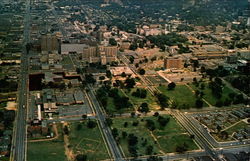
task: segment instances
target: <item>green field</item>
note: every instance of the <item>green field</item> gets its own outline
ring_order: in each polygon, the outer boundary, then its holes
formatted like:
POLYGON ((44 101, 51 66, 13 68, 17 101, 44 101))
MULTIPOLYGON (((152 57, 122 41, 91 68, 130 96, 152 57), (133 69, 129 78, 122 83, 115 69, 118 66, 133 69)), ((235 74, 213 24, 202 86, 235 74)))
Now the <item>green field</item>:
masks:
MULTIPOLYGON (((167 86, 159 86, 158 89, 172 100, 173 100, 177 103, 177 107, 180 107, 185 104, 188 107, 195 107, 195 104, 196 98, 194 94, 187 86, 183 85, 176 85, 175 89, 169 91, 167 86)), ((204 106, 208 106, 205 104, 204 102, 204 106)))
MULTIPOLYGON (((164 151, 164 152, 168 153, 169 152, 174 152, 177 145, 180 145, 184 143, 185 142, 188 146, 188 150, 193 150, 198 149, 198 148, 194 142, 190 137, 186 131, 176 122, 176 120, 171 117, 169 117, 170 119, 169 123, 167 124, 165 128, 161 129, 157 123, 158 127, 153 133, 157 138, 160 145, 164 151)), ((153 118, 156 122, 156 118, 154 117, 153 118)))
POLYGON ((229 100, 228 95, 230 93, 234 93, 231 89, 226 86, 225 85, 222 91, 222 95, 221 99, 219 99, 212 94, 212 90, 209 88, 209 84, 207 83, 205 83, 204 82, 205 86, 204 90, 202 90, 197 87, 193 84, 190 84, 190 88, 191 87, 195 90, 199 90, 203 92, 204 92, 205 95, 203 97, 207 102, 214 106, 217 102, 217 101, 221 100, 223 102, 228 98, 229 100))
POLYGON ((59 126, 57 126, 59 131, 59 138, 51 141, 33 142, 29 142, 27 148, 27 160, 30 161, 53 161, 57 160, 60 161, 65 161, 67 160, 65 155, 64 148, 64 142, 61 134, 61 130, 59 126))
POLYGON ((240 122, 228 129, 225 131, 230 135, 231 135, 235 132, 237 132, 237 131, 245 128, 250 127, 250 125, 249 125, 245 122, 244 121, 240 121, 240 122))
POLYGON ((145 98, 141 98, 133 96, 132 97, 132 92, 136 91, 137 89, 138 88, 133 88, 130 92, 127 90, 123 90, 128 97, 129 97, 131 101, 135 106, 137 110, 138 108, 141 104, 141 103, 145 102, 148 103, 150 109, 157 109, 159 107, 154 97, 154 95, 153 97, 147 89, 147 97, 145 98))
POLYGON ((128 143, 127 139, 122 137, 122 131, 128 132, 126 133, 128 134, 133 134, 137 136, 138 137, 138 141, 137 148, 138 155, 146 155, 146 147, 151 144, 154 148, 153 149, 153 154, 159 154, 171 152, 175 152, 176 147, 177 145, 181 145, 185 142, 188 146, 188 150, 198 149, 197 148, 197 146, 189 136, 189 135, 185 133, 184 129, 171 117, 168 115, 164 115, 164 117, 170 117, 170 120, 166 127, 161 129, 157 122, 157 118, 155 117, 133 118, 124 118, 114 119, 113 122, 113 128, 117 128, 118 129, 121 140, 119 141, 122 148, 126 156, 131 156, 128 150, 128 143), (151 119, 155 122, 156 128, 153 132, 149 131, 145 125, 147 119, 151 119), (139 121, 139 125, 138 126, 134 126, 131 124, 135 121, 139 121), (147 139, 147 144, 148 145, 144 146, 142 144, 145 139, 147 139), (128 126, 124 127, 124 122, 128 122, 128 126))
POLYGON ((86 127, 86 122, 81 122, 83 123, 70 123, 70 133, 69 135, 70 145, 73 149, 74 153, 77 154, 79 153, 87 155, 88 160, 101 160, 108 159, 109 157, 109 155, 105 145, 101 134, 98 127, 96 127, 92 129, 86 127), (81 128, 77 127, 80 125, 78 124, 81 124, 81 128))

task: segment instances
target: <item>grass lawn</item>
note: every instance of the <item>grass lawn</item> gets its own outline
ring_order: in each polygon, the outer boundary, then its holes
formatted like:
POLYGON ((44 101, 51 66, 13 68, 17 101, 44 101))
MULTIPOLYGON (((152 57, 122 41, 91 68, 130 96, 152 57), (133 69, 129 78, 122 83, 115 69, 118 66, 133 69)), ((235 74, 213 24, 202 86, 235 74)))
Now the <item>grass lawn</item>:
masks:
MULTIPOLYGON (((196 98, 194 94, 192 92, 187 86, 183 85, 176 85, 175 89, 169 91, 167 86, 159 86, 158 89, 167 96, 169 97, 176 102, 178 107, 182 107, 180 106, 184 104, 188 107, 195 107, 195 104, 196 98)), ((206 106, 205 102, 204 105, 205 106, 206 106)))
POLYGON ((231 89, 226 86, 225 85, 222 91, 222 95, 221 99, 219 99, 212 94, 212 90, 209 87, 209 83, 206 82, 205 84, 204 82, 205 86, 204 90, 202 90, 197 87, 193 84, 190 84, 190 88, 191 87, 195 90, 199 89, 199 90, 204 92, 205 95, 202 97, 212 105, 214 106, 218 100, 222 100, 223 102, 228 98, 228 94, 230 93, 234 93, 231 89))
MULTIPOLYGON (((30 142, 28 143, 27 156, 27 160, 30 161, 54 161, 56 160, 61 161, 65 161, 67 160, 65 155, 64 148, 64 142, 61 134, 58 139, 50 141, 36 142, 30 142)), ((61 133, 59 128, 58 128, 59 134, 61 133)), ((60 126, 56 126, 58 127, 60 126)))
POLYGON ((120 140, 120 144, 126 156, 130 156, 130 154, 128 150, 128 144, 127 139, 123 139, 121 135, 122 131, 126 131, 129 135, 131 133, 137 136, 139 141, 137 145, 138 156, 139 155, 146 155, 146 147, 151 144, 154 148, 153 153, 160 154, 164 153, 175 152, 176 147, 177 145, 181 145, 185 142, 188 146, 188 150, 192 150, 197 149, 197 146, 185 131, 173 118, 168 115, 163 115, 164 117, 168 117, 171 119, 168 123, 165 128, 161 128, 157 121, 157 117, 132 118, 122 118, 114 119, 113 122, 113 127, 118 129, 119 133, 119 135, 122 139, 120 140), (150 119, 154 121, 156 126, 156 130, 155 130, 151 133, 147 128, 145 125, 147 119, 150 119), (133 121, 139 121, 139 125, 138 126, 134 126, 132 125, 133 121), (147 145, 143 147, 142 143, 144 139, 147 139, 147 145), (128 125, 125 129, 124 124, 126 122, 128 122, 128 125), (156 138, 157 142, 154 142, 156 138), (143 119, 145 121, 140 121, 143 119))
POLYGON ((125 89, 126 90, 123 90, 128 97, 129 97, 131 101, 135 106, 137 110, 138 108, 141 104, 141 103, 145 102, 148 103, 150 109, 157 109, 155 108, 159 107, 154 97, 154 95, 153 97, 147 89, 147 97, 145 98, 141 98, 133 96, 132 95, 133 92, 137 90, 137 88, 133 88, 129 93, 129 91, 125 89))
MULTIPOLYGON (((113 99, 112 97, 108 97, 107 102, 107 107, 105 109, 108 114, 114 114, 119 113, 117 114, 122 113, 129 112, 127 113, 134 111, 134 110, 133 106, 132 108, 117 110, 114 104, 113 99)), ((125 96, 125 95, 119 88, 118 92, 120 96, 125 96)), ((131 98, 130 101, 132 101, 131 98)))
POLYGON ((120 140, 120 144, 124 152, 127 157, 131 156, 128 150, 128 142, 126 138, 124 140, 122 137, 122 131, 123 131, 127 132, 128 136, 129 134, 133 134, 138 137, 138 145, 137 143, 138 150, 137 148, 138 155, 145 155, 146 148, 147 147, 142 145, 143 140, 140 139, 144 138, 142 139, 147 139, 147 146, 150 145, 151 145, 155 148, 154 149, 153 151, 158 154, 160 149, 159 148, 154 142, 154 141, 151 135, 150 136, 150 132, 145 126, 145 121, 143 122, 140 121, 143 118, 121 118, 117 119, 113 119, 113 128, 117 128, 119 132, 119 136, 123 139, 120 140), (139 125, 137 126, 132 126, 133 121, 137 121, 138 119, 139 123, 139 125), (126 128, 123 126, 125 122, 128 122, 128 126, 126 128))
MULTIPOLYGON (((168 153, 170 152, 174 152, 176 147, 176 146, 181 145, 185 142, 188 146, 188 150, 193 150, 198 149, 198 148, 194 142, 190 137, 186 131, 177 123, 175 119, 169 116, 164 116, 170 118, 170 120, 166 126, 165 128, 160 128, 159 124, 155 124, 157 125, 157 128, 153 133, 156 137, 162 149, 164 149, 164 152, 168 153)), ((156 121, 158 120, 154 117, 151 118, 156 121)))
POLYGON ((246 122, 242 121, 237 124, 226 130, 226 133, 227 131, 229 135, 231 135, 235 132, 242 129, 249 127, 250 127, 250 124, 249 126, 246 122))
POLYGON ((86 122, 82 122, 82 123, 70 123, 70 135, 69 133, 70 147, 71 145, 75 154, 81 153, 87 155, 88 160, 101 160, 108 159, 109 157, 109 155, 105 145, 101 134, 98 127, 96 127, 92 129, 86 127, 86 122), (83 125, 78 130, 77 126, 80 124, 83 125))

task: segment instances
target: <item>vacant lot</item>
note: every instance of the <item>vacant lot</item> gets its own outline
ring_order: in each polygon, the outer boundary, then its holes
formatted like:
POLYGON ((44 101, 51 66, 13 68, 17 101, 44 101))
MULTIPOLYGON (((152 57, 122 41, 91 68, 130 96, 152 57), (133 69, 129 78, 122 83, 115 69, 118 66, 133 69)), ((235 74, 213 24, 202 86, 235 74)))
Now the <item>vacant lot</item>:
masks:
POLYGON ((212 90, 209 87, 209 83, 207 82, 202 84, 206 85, 205 86, 205 88, 203 90, 198 87, 197 88, 194 84, 190 84, 190 88, 191 86, 193 90, 199 90, 203 92, 204 94, 203 98, 209 103, 214 106, 215 104, 216 106, 217 101, 221 100, 223 102, 227 99, 231 99, 228 96, 229 93, 234 93, 231 89, 226 86, 225 85, 222 91, 222 97, 219 99, 212 94, 212 90))
POLYGON ((71 123, 70 126, 70 135, 69 133, 70 146, 72 147, 75 154, 79 154, 78 153, 87 155, 88 160, 101 160, 108 159, 109 157, 108 152, 105 145, 101 134, 97 125, 95 128, 88 128, 86 125, 87 122, 82 122, 80 123, 71 123))
POLYGON ((34 142, 30 142, 28 143, 27 156, 27 160, 30 161, 54 161, 56 160, 61 161, 65 161, 67 160, 65 155, 64 146, 64 142, 62 136, 61 130, 61 126, 57 126, 58 128, 59 133, 59 137, 57 139, 50 141, 34 142))
MULTIPOLYGON (((168 90, 168 87, 166 86, 160 86, 158 87, 160 91, 173 100, 174 100, 177 105, 178 108, 182 108, 182 106, 191 107, 195 107, 195 104, 196 98, 194 94, 187 86, 183 85, 176 85, 176 87, 172 90, 168 90)), ((206 106, 205 102, 204 105, 205 106, 206 106)))
POLYGON ((184 143, 188 145, 187 149, 190 150, 197 149, 197 146, 185 131, 172 117, 168 115, 164 115, 163 117, 168 118, 170 119, 168 123, 164 128, 159 125, 156 117, 131 118, 118 118, 113 120, 113 128, 117 128, 118 129, 119 137, 120 138, 119 142, 126 156, 131 156, 128 146, 129 146, 127 137, 124 138, 122 135, 122 132, 126 132, 129 136, 129 134, 133 134, 138 137, 138 142, 136 146, 137 148, 137 154, 140 155, 147 155, 146 150, 149 145, 153 146, 153 153, 151 154, 162 154, 170 152, 174 152, 176 151, 176 147, 179 146, 183 145, 184 143), (152 131, 149 130, 146 126, 146 120, 151 120, 155 123, 156 127, 156 129, 152 131), (133 125, 134 121, 140 123, 136 126, 133 125), (142 145, 146 140, 147 144, 142 145), (127 121, 128 126, 123 126, 125 125, 127 121))

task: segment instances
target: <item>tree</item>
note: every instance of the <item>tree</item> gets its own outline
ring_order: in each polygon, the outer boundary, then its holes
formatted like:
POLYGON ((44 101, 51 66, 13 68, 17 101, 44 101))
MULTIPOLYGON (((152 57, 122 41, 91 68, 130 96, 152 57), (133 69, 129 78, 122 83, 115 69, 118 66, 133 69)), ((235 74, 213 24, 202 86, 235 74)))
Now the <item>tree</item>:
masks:
POLYGON ((177 145, 176 148, 176 152, 182 153, 186 151, 187 151, 188 147, 188 145, 184 143, 185 144, 179 145, 177 145))
POLYGON ((135 117, 135 112, 131 112, 131 117, 135 117))
POLYGON ((107 70, 106 73, 106 75, 108 78, 112 78, 112 74, 110 70, 107 70))
POLYGON ((86 74, 85 77, 87 83, 89 83, 94 84, 96 81, 93 76, 92 74, 86 74))
POLYGON ((94 121, 90 120, 88 120, 87 125, 87 127, 92 129, 96 127, 97 125, 98 124, 94 121))
POLYGON ((133 88, 136 83, 134 79, 132 78, 128 78, 125 80, 125 84, 126 88, 133 88))
POLYGON ((159 116, 158 119, 158 123, 163 127, 165 127, 169 121, 171 119, 167 118, 164 117, 160 116, 159 116))
POLYGON ((76 156, 76 160, 79 161, 87 161, 87 155, 79 154, 76 156))
POLYGON ((128 126, 128 122, 124 122, 124 127, 126 128, 128 126))
POLYGON ((137 43, 135 42, 134 42, 130 45, 129 49, 135 51, 138 47, 137 43))
POLYGON ((141 104, 138 110, 139 111, 143 113, 148 113, 149 112, 149 108, 147 103, 145 102, 141 104))
POLYGON ((127 76, 125 72, 122 72, 121 75, 122 77, 126 77, 127 76))
POLYGON ((135 63, 134 62, 134 56, 130 56, 129 59, 131 64, 135 63))
POLYGON ((119 129, 115 128, 111 130, 112 134, 114 138, 117 138, 118 134, 119 136, 118 130, 119 129))
POLYGON ((122 137, 125 138, 126 138, 128 134, 126 133, 128 132, 123 131, 122 133, 122 137))
POLYGON ((147 156, 148 155, 151 155, 153 152, 153 147, 154 146, 151 145, 147 146, 146 151, 147 156))
POLYGON ((128 137, 128 144, 131 146, 133 146, 137 144, 138 142, 138 137, 133 134, 129 134, 128 137))
POLYGON ((151 119, 147 119, 146 122, 146 126, 150 131, 154 131, 156 127, 155 128, 155 124, 154 121, 150 120, 151 119))
POLYGON ((83 114, 82 117, 85 121, 87 119, 87 115, 85 114, 83 114))
POLYGON ((105 76, 101 76, 100 75, 99 80, 101 80, 101 81, 105 79, 105 76))
POLYGON ((155 112, 153 116, 158 117, 159 116, 159 112, 155 112))
POLYGON ((173 90, 176 86, 177 85, 173 82, 172 82, 168 84, 168 90, 173 90))
POLYGON ((160 157, 156 156, 151 156, 146 160, 149 161, 162 161, 164 160, 160 157))
POLYGON ((202 108, 203 106, 203 101, 201 99, 197 99, 195 104, 197 108, 202 108))
POLYGON ((69 131, 68 126, 64 126, 64 130, 63 128, 64 132, 64 134, 67 135, 69 134, 69 131))
POLYGON ((110 118, 106 118, 106 122, 107 126, 111 126, 113 124, 113 120, 110 118))
POLYGON ((168 102, 167 102, 169 98, 165 95, 161 93, 157 93, 156 95, 158 102, 163 110, 165 108, 168 106, 168 102))
POLYGON ((78 131, 82 129, 82 125, 80 124, 78 124, 76 128, 77 132, 78 131))
POLYGON ((143 69, 140 69, 139 72, 140 75, 143 75, 147 72, 143 69))
POLYGON ((117 45, 117 41, 113 38, 110 38, 109 40, 109 44, 112 46, 116 46, 117 45))

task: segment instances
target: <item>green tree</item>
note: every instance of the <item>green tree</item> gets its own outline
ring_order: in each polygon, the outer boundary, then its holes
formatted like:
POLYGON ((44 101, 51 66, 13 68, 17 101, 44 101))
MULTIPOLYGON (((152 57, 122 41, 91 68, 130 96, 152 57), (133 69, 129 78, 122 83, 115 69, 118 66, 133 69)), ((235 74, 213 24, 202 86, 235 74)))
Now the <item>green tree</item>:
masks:
POLYGON ((147 72, 143 69, 140 69, 139 72, 140 75, 143 75, 147 72))
POLYGON ((87 155, 82 154, 78 154, 76 157, 76 160, 79 161, 87 161, 87 155))
POLYGON ((201 99, 197 99, 195 103, 197 109, 198 108, 202 108, 203 106, 203 101, 201 99))
POLYGON ((149 108, 147 103, 145 102, 141 104, 138 110, 139 111, 146 114, 147 113, 149 112, 149 108))
POLYGON ((98 124, 94 121, 90 120, 88 120, 87 125, 87 127, 92 129, 96 127, 97 125, 98 124))
POLYGON ((117 43, 115 39, 114 38, 110 38, 109 40, 109 44, 112 46, 117 46, 117 43))
POLYGON ((146 147, 146 153, 147 155, 151 155, 153 152, 153 147, 154 146, 150 145, 146 147))
POLYGON ((173 82, 172 82, 168 84, 168 90, 173 90, 176 86, 177 85, 173 82))

